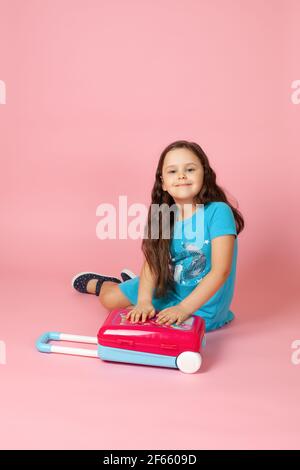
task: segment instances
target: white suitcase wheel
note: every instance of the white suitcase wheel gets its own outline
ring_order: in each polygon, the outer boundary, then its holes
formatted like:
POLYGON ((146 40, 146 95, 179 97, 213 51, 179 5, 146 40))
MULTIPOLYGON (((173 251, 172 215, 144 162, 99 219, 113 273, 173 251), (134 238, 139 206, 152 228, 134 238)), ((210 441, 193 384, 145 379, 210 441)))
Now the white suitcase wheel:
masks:
POLYGON ((178 369, 183 372, 186 373, 194 373, 200 369, 202 361, 202 358, 200 353, 189 351, 185 351, 178 356, 176 360, 178 369))

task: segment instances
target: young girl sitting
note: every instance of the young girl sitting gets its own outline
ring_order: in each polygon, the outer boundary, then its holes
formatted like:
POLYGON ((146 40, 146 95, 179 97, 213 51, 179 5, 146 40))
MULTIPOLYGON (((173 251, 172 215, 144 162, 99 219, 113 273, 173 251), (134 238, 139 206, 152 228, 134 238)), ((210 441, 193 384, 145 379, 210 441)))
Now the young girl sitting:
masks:
POLYGON ((230 308, 234 291, 238 246, 237 235, 244 229, 244 220, 240 212, 229 203, 224 192, 216 183, 216 175, 209 163, 207 156, 198 144, 182 140, 169 144, 161 154, 156 171, 155 180, 151 195, 152 199, 148 214, 146 231, 142 243, 142 250, 145 257, 140 276, 122 274, 123 282, 116 278, 93 273, 79 273, 73 279, 72 284, 75 289, 82 293, 96 294, 105 309, 128 308, 127 319, 133 323, 153 318, 158 312, 156 320, 159 324, 170 325, 174 323, 178 325, 193 315, 200 315, 205 321, 207 331, 219 328, 233 319, 234 315, 230 308), (151 209, 152 205, 167 206, 170 210, 155 218, 151 209), (168 217, 170 222, 170 237, 166 236, 162 231, 164 217, 168 217), (159 227, 159 237, 151 237, 151 227, 157 223, 159 227))

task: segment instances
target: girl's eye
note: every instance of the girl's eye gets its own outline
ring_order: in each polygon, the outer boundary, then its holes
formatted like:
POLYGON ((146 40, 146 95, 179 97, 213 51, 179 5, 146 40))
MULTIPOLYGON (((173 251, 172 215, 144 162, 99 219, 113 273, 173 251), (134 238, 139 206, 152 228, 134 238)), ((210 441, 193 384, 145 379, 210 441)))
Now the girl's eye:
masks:
MULTIPOLYGON (((172 170, 168 171, 168 173, 174 173, 175 171, 176 170, 172 170)), ((195 171, 195 169, 194 168, 190 168, 190 169, 187 170, 189 171, 195 171)))

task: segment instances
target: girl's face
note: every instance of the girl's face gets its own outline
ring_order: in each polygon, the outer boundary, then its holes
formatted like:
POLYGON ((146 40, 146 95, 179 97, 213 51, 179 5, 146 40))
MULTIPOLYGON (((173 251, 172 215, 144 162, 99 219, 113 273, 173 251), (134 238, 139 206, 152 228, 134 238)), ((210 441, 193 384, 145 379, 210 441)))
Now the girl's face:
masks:
POLYGON ((188 204, 193 203, 194 197, 198 194, 202 187, 204 178, 204 172, 203 167, 198 157, 191 151, 185 148, 178 148, 170 151, 166 154, 163 165, 161 178, 163 190, 168 192, 173 198, 176 204, 188 204))

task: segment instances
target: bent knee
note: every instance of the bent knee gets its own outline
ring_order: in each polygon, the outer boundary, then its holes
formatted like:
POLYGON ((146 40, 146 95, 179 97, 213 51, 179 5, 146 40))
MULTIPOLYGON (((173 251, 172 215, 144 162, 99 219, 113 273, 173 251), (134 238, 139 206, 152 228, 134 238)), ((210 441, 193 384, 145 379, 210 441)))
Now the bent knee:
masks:
POLYGON ((100 292, 99 299, 102 305, 107 308, 109 309, 114 307, 115 300, 117 295, 111 292, 112 291, 106 291, 102 293, 100 290, 100 292))
POLYGON ((99 298, 102 305, 107 309, 122 308, 126 307, 132 303, 127 299, 127 298, 120 290, 118 286, 117 285, 105 290, 102 293, 100 290, 100 293, 99 298))

